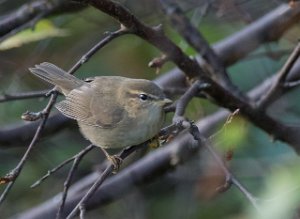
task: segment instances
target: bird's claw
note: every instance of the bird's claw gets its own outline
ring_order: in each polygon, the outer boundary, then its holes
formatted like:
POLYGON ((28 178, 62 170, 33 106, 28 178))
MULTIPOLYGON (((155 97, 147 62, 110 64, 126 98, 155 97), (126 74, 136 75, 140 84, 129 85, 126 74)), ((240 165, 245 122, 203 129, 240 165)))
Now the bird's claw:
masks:
POLYGON ((120 156, 116 155, 110 155, 108 158, 113 165, 114 167, 113 172, 114 174, 117 173, 123 161, 123 160, 120 156))

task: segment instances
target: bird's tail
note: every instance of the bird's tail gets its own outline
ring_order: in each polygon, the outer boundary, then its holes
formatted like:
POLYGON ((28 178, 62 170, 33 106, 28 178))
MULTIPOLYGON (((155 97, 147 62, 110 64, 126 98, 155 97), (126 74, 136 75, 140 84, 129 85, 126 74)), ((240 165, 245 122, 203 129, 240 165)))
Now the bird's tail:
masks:
POLYGON ((36 64, 34 68, 29 68, 30 72, 42 79, 52 84, 57 86, 65 95, 69 93, 72 90, 83 85, 85 82, 68 73, 55 65, 50 63, 45 62, 38 65, 37 66, 36 64))

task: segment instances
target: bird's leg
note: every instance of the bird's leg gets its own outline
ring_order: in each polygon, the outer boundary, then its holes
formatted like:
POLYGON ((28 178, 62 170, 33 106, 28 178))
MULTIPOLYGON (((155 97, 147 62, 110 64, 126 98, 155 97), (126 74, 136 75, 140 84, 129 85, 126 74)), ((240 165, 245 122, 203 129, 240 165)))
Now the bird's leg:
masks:
POLYGON ((122 159, 120 156, 116 155, 109 155, 109 154, 104 148, 100 147, 101 149, 104 153, 107 159, 113 164, 114 168, 113 173, 116 173, 119 169, 121 165, 123 160, 122 159))

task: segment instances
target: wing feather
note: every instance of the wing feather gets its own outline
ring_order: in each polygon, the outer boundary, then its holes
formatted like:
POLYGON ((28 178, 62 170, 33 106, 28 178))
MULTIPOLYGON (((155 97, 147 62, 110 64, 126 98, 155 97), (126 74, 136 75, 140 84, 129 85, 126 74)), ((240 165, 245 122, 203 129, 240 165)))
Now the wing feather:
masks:
POLYGON ((124 111, 123 107, 118 104, 112 96, 108 93, 100 93, 99 90, 95 91, 92 86, 86 85, 76 89, 72 90, 66 97, 66 99, 56 104, 56 108, 62 113, 69 118, 74 119, 86 125, 98 127, 103 128, 113 128, 123 119, 125 111, 124 111))

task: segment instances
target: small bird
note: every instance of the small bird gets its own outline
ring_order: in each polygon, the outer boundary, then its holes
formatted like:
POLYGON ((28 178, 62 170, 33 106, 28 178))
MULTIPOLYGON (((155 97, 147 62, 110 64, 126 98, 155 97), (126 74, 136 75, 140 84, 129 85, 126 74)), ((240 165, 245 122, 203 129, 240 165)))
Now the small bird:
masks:
POLYGON ((33 74, 50 83, 56 86, 57 90, 66 96, 66 99, 56 104, 56 108, 63 114, 68 117, 77 121, 81 131, 85 138, 92 142, 95 145, 101 148, 106 156, 113 164, 117 170, 122 160, 116 155, 109 155, 106 149, 111 148, 124 148, 128 146, 137 145, 146 141, 154 137, 160 130, 164 122, 165 117, 164 106, 172 102, 172 101, 166 98, 162 90, 156 84, 151 81, 142 79, 135 79, 117 76, 98 76, 85 81, 79 79, 51 63, 44 62, 29 69, 33 74))

